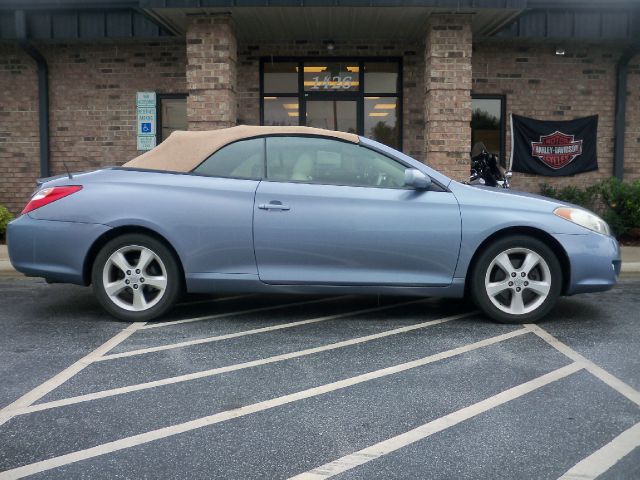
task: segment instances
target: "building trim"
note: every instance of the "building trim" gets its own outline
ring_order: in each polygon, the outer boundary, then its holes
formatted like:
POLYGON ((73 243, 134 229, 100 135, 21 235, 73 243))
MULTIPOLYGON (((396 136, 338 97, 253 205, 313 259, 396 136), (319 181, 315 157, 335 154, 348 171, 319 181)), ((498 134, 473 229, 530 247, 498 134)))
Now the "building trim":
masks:
POLYGON ((462 9, 523 9, 527 7, 527 0, 368 0, 364 1, 360 0, 139 0, 140 8, 194 8, 247 7, 338 7, 430 7, 458 11, 462 9))

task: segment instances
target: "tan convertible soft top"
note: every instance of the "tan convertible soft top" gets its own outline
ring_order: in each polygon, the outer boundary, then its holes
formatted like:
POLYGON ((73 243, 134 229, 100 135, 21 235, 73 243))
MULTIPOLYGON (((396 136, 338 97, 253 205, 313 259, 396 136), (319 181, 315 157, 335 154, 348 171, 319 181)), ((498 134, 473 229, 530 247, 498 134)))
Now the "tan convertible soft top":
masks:
POLYGON ((149 151, 131 160, 122 166, 126 167, 181 172, 190 172, 213 153, 226 145, 235 141, 263 135, 305 135, 331 137, 354 143, 359 143, 359 137, 354 134, 308 127, 294 126, 287 127, 271 126, 243 126, 207 131, 175 131, 161 144, 149 151))

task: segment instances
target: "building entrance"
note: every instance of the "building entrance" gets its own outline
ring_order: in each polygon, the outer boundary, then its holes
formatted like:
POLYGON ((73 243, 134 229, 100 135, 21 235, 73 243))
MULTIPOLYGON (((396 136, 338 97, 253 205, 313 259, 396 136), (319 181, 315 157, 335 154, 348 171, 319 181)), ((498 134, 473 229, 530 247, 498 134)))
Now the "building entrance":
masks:
POLYGON ((336 59, 276 58, 268 57, 261 60, 261 125, 303 125, 354 133, 366 136, 396 148, 401 148, 402 101, 401 96, 401 60, 396 58, 346 58, 336 59))

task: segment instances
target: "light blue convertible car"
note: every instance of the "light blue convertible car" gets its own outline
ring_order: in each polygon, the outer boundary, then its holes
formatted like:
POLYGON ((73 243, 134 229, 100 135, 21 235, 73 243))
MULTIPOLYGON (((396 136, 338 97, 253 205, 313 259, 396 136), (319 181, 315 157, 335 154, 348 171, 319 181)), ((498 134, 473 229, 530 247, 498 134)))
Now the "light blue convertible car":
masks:
POLYGON ((357 135, 303 127, 239 127, 207 132, 174 132, 164 143, 122 166, 43 180, 21 215, 8 226, 9 257, 16 270, 52 281, 92 285, 99 301, 113 316, 132 321, 146 321, 167 313, 182 292, 274 292, 328 294, 375 294, 459 297, 470 295, 484 313, 499 322, 535 322, 551 310, 559 296, 607 290, 615 285, 620 266, 619 248, 606 223, 589 211, 534 195, 459 183, 398 151, 357 135))

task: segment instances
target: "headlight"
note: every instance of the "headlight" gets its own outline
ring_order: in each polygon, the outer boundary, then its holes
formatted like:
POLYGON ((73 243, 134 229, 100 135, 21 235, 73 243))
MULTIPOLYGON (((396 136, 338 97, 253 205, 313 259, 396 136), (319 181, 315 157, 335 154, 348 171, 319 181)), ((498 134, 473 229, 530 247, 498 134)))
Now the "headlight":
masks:
POLYGON ((554 214, 569 221, 593 231, 606 235, 610 235, 610 229, 606 222, 596 215, 586 210, 569 207, 559 207, 554 210, 554 214))

